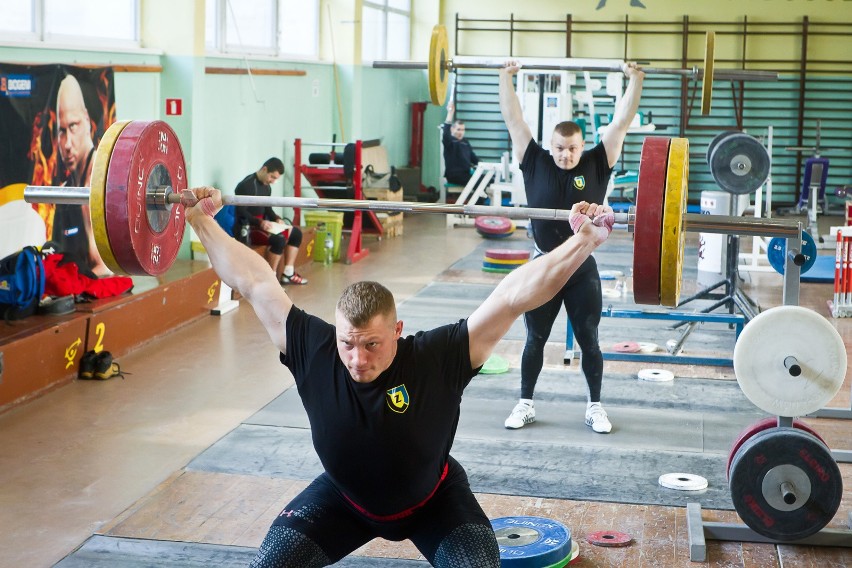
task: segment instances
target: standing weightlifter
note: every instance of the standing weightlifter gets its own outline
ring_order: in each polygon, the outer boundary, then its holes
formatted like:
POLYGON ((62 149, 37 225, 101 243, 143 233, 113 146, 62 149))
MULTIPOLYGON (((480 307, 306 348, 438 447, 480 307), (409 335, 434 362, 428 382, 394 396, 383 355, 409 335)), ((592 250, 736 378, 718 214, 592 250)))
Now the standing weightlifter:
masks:
MULTIPOLYGON (((525 186, 527 201, 530 207, 569 209, 578 201, 604 203, 609 179, 620 155, 626 134, 639 105, 644 74, 635 63, 624 64, 623 72, 630 80, 610 122, 601 135, 601 142, 585 153, 582 130, 576 123, 568 121, 557 124, 552 135, 550 154, 534 141, 529 127, 526 123, 511 78, 521 69, 518 62, 510 59, 500 71, 499 84, 500 109, 512 140, 514 154, 520 164, 525 186)), ((535 386, 543 366, 544 348, 561 305, 564 305, 582 353, 581 365, 588 385, 588 397, 585 423, 598 433, 610 433, 612 426, 600 402, 603 370, 603 357, 598 344, 598 330, 602 305, 601 286, 595 259, 589 256, 575 274, 549 301, 523 315, 527 334, 521 362, 521 399, 504 422, 505 428, 516 429, 536 420, 533 399, 535 386)), ((532 219, 531 223, 535 246, 535 256, 540 256, 555 250, 574 235, 568 222, 532 219)))
POLYGON ((359 282, 346 287, 336 305, 335 326, 296 308, 265 261, 226 234, 212 217, 222 206, 220 191, 210 188, 192 189, 199 204, 186 208, 186 218, 202 242, 219 277, 249 301, 280 354, 280 361, 291 371, 310 422, 313 444, 325 470, 277 516, 251 565, 255 568, 310 568, 331 565, 377 536, 390 540, 410 539, 431 564, 438 567, 500 568, 500 556, 493 528, 470 488, 464 468, 449 455, 459 418, 462 392, 518 316, 554 296, 611 232, 613 217, 609 207, 579 203, 573 207, 571 221, 577 235, 544 256, 511 272, 467 319, 402 338, 403 322, 396 320, 395 301, 390 291, 376 282, 359 282))

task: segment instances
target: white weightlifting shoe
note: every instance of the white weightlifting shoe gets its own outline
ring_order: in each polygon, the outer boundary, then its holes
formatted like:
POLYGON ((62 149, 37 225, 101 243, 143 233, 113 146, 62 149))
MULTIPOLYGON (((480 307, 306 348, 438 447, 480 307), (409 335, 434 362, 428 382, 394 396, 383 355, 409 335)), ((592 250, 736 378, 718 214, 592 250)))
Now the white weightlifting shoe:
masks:
POLYGON ((585 419, 586 425, 592 428, 596 433, 611 433, 612 426, 605 411, 598 401, 597 403, 588 403, 585 419))
POLYGON ((510 429, 517 429, 522 427, 527 424, 535 421, 535 410, 533 405, 525 402, 519 402, 515 407, 504 423, 505 428, 510 429))

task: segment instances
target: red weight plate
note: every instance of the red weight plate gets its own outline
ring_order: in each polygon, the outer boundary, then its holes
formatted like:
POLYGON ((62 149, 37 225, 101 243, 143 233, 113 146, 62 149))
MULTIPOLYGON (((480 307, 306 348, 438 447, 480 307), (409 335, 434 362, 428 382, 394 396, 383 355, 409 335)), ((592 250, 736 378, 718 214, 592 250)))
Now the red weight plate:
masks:
POLYGON ((637 353, 642 349, 638 343, 629 341, 627 342, 614 343, 613 347, 613 351, 621 353, 637 353))
POLYGON ((508 218, 489 216, 484 216, 475 218, 475 227, 480 234, 497 235, 501 235, 513 232, 515 227, 513 222, 508 218))
MULTIPOLYGON (((769 417, 759 421, 744 429, 736 439, 729 453, 726 470, 726 474, 729 479, 730 471, 730 467, 735 455, 742 445, 745 442, 759 432, 772 428, 777 427, 777 417, 769 417)), ((793 422, 793 427, 805 431, 813 435, 822 442, 825 443, 824 439, 810 426, 806 423, 796 418, 793 422)))
POLYGON ((606 547, 622 547, 627 546, 632 542, 632 538, 627 534, 615 531, 597 531, 587 535, 586 538, 589 543, 597 546, 606 547))
POLYGON ((487 249, 485 253, 486 257, 491 259, 508 260, 528 260, 530 257, 530 252, 525 250, 505 249, 487 249))
POLYGON ((160 275, 167 271, 175 260, 183 238, 185 227, 183 206, 177 205, 155 208, 147 205, 147 193, 157 188, 171 186, 175 193, 187 188, 187 175, 184 156, 176 134, 164 121, 133 121, 125 127, 117 139, 110 159, 106 185, 105 208, 108 238, 116 260, 126 274, 160 275))
POLYGON ((662 224, 670 139, 666 137, 654 137, 650 136, 645 138, 641 154, 636 199, 634 234, 633 289, 635 303, 660 305, 660 272, 662 224))

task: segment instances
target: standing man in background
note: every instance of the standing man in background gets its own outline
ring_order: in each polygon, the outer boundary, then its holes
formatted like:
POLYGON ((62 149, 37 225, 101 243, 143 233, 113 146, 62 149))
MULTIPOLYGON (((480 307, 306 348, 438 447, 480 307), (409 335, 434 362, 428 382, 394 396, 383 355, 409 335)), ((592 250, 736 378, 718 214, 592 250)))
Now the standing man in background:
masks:
MULTIPOLYGON (((284 262, 281 279, 282 284, 306 285, 308 280, 295 272, 295 263, 302 240, 302 232, 298 227, 287 224, 268 206, 236 206, 235 211, 235 222, 233 233, 236 238, 250 245, 266 245, 265 258, 273 271, 277 271, 280 262, 284 262)), ((279 179, 284 171, 284 164, 279 158, 273 157, 267 160, 259 170, 248 175, 236 186, 235 195, 271 196, 271 185, 279 179)))
MULTIPOLYGON (((551 138, 549 153, 533 140, 531 131, 524 118, 512 80, 520 68, 519 62, 510 59, 500 71, 499 96, 501 112, 511 137, 514 152, 523 175, 528 205, 532 207, 570 210, 578 202, 604 203, 609 179, 620 155, 628 129, 639 106, 644 74, 635 63, 626 63, 622 69, 629 82, 610 123, 602 133, 601 142, 585 153, 582 130, 576 123, 568 121, 557 124, 551 138)), ((520 400, 504 423, 505 428, 516 429, 536 420, 533 399, 535 386, 543 366, 544 348, 561 305, 564 305, 582 353, 581 366, 587 382, 588 396, 585 423, 597 433, 610 433, 612 426, 601 404, 603 357, 598 344, 598 328, 601 316, 602 298, 600 279, 594 257, 589 256, 557 294, 542 305, 524 314, 527 337, 521 361, 521 389, 520 400)), ((547 254, 572 237, 574 232, 568 222, 532 219, 531 224, 535 246, 535 257, 547 254)))
MULTIPOLYGON (((90 187, 95 147, 92 137, 92 124, 79 82, 74 76, 69 74, 61 81, 57 94, 57 145, 64 170, 62 185, 73 187, 90 187)), ((75 263, 82 274, 95 277, 110 275, 110 271, 103 261, 97 249, 88 205, 59 204, 55 207, 52 232, 49 240, 56 244, 55 251, 63 254, 65 259, 75 263)))
POLYGON ((465 130, 465 123, 460 120, 454 120, 455 110, 454 104, 451 100, 447 105, 447 117, 441 126, 445 172, 444 176, 448 183, 465 186, 472 177, 473 169, 478 164, 479 160, 468 141, 464 138, 465 130))

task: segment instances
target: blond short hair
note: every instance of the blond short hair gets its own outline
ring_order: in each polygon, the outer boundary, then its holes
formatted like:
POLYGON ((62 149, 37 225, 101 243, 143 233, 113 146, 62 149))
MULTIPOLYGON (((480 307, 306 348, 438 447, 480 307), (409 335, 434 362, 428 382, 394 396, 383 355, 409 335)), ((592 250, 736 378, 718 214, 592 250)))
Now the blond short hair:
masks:
POLYGON ((337 303, 336 308, 354 327, 365 327, 375 316, 380 315, 390 316, 392 322, 396 323, 396 310, 394 297, 388 289, 379 283, 371 281, 361 281, 350 285, 343 291, 337 303))

